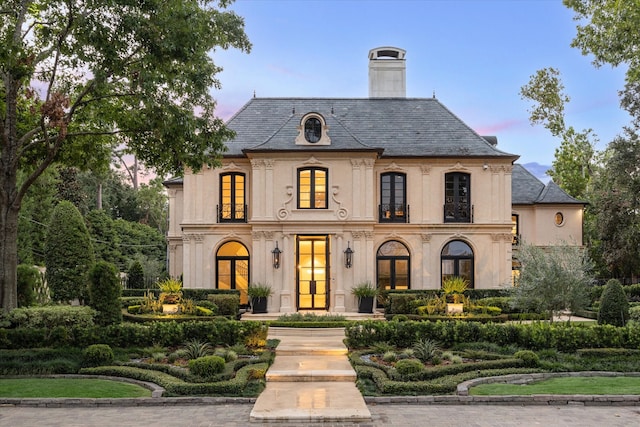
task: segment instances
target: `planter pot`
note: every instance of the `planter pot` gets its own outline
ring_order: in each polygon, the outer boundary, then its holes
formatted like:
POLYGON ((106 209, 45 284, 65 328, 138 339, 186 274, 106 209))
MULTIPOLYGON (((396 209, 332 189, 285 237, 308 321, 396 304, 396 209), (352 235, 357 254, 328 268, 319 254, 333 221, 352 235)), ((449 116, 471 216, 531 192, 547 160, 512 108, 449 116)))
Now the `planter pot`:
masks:
POLYGON ((464 305, 463 303, 447 303, 447 314, 462 314, 464 305))
POLYGON ((358 300, 358 312, 361 313, 373 313, 374 297, 360 297, 358 300))
POLYGON ((261 313, 267 313, 267 304, 268 298, 266 297, 252 297, 251 300, 252 313, 256 314, 261 313))
POLYGON ((177 304, 164 304, 163 303, 162 308, 163 313, 169 313, 167 314, 177 313, 178 311, 179 305, 177 304))

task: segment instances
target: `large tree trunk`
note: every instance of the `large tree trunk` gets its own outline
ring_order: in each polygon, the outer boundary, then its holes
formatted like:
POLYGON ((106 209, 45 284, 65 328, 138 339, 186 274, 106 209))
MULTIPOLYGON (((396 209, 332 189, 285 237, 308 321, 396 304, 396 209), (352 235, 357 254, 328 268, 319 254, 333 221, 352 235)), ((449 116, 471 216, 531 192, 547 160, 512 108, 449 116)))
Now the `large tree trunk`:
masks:
MULTIPOLYGON (((19 207, 10 202, 5 196, 0 202, 0 303, 2 309, 8 311, 17 307, 17 265, 18 261, 17 250, 17 230, 19 207)), ((15 194, 15 188, 8 194, 15 194)))

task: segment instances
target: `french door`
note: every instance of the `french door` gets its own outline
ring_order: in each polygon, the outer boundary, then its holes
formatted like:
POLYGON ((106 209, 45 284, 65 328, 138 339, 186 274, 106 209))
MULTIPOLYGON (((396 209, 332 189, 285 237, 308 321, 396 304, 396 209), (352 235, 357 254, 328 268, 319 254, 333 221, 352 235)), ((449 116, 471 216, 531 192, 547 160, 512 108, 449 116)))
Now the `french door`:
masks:
POLYGON ((297 306, 299 310, 327 310, 329 306, 329 236, 323 235, 301 235, 296 237, 296 259, 297 273, 296 282, 297 306))

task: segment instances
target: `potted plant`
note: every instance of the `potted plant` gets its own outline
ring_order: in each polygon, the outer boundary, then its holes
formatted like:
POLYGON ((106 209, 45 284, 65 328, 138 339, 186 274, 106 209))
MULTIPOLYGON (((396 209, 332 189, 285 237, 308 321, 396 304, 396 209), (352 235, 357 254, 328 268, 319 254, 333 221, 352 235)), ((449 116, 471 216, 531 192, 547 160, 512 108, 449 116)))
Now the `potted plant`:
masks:
POLYGON ((251 302, 252 313, 267 313, 267 303, 268 297, 272 295, 272 290, 270 286, 266 284, 250 284, 247 290, 247 293, 251 302))
POLYGON ((173 278, 169 278, 158 283, 158 286, 160 290, 159 301, 162 305, 163 313, 174 313, 178 311, 178 305, 182 296, 182 282, 173 278))
POLYGON ((447 314, 462 313, 464 304, 464 291, 468 289, 469 283, 467 279, 459 276, 450 276, 443 279, 442 289, 447 305, 447 314))
POLYGON ((363 282, 355 286, 351 289, 351 293, 358 298, 358 313, 372 313, 373 311, 374 300, 378 293, 378 289, 369 282, 363 282))

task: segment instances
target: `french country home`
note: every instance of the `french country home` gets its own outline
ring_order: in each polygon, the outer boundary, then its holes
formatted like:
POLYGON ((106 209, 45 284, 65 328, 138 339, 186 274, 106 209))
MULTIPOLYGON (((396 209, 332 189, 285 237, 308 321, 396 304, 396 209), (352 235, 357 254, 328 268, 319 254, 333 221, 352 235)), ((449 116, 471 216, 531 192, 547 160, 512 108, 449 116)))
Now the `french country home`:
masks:
POLYGON ((511 287, 517 270, 514 247, 522 240, 542 247, 562 243, 581 245, 584 203, 567 195, 553 182, 545 184, 516 162, 519 156, 499 150, 496 136, 480 136, 435 98, 406 98, 406 51, 393 47, 380 47, 369 51, 369 97, 363 98, 251 98, 226 124, 237 133, 221 157, 221 167, 209 168, 164 182, 169 192, 170 222, 168 235, 170 276, 183 278, 184 288, 240 289, 242 304, 248 303, 246 290, 251 283, 270 284, 269 311, 285 313, 309 310, 339 312, 357 312, 357 300, 351 293, 352 287, 367 282, 384 289, 439 289, 447 276, 463 276, 474 289, 511 287))

